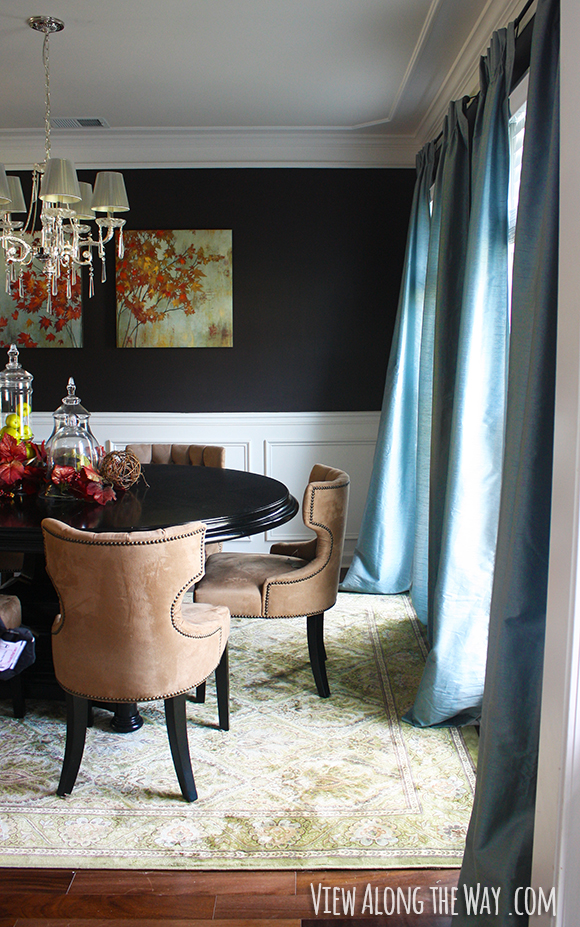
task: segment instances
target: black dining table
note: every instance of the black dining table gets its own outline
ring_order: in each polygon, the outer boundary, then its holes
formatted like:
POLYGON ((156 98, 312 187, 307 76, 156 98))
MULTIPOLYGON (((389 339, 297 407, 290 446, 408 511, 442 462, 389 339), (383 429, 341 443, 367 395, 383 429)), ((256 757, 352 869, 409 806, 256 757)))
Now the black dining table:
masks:
POLYGON ((136 484, 126 491, 117 491, 116 501, 102 505, 69 496, 49 492, 0 503, 0 551, 43 552, 41 521, 46 517, 56 518, 76 528, 98 532, 149 530, 197 521, 206 523, 206 541, 225 541, 261 533, 283 524, 293 518, 298 510, 298 503, 283 483, 272 478, 251 472, 211 467, 151 464, 142 466, 142 475, 136 484))
MULTIPOLYGON (((141 479, 126 491, 118 491, 116 500, 103 505, 75 498, 44 493, 3 501, 0 505, 0 551, 24 552, 24 567, 21 574, 5 582, 1 588, 3 593, 19 595, 22 605, 22 622, 35 633, 37 660, 22 675, 24 698, 62 698, 63 694, 53 675, 50 629, 59 607, 55 591, 45 571, 41 523, 44 517, 56 518, 78 529, 100 532, 152 530, 200 520, 206 524, 206 542, 228 541, 268 531, 289 521, 298 512, 299 504, 282 482, 260 474, 230 469, 183 465, 143 465, 141 479)), ((129 717, 126 723, 116 716, 116 730, 135 730, 134 718, 129 717)), ((9 694, 1 690, 7 685, 0 682, 0 697, 9 694)))

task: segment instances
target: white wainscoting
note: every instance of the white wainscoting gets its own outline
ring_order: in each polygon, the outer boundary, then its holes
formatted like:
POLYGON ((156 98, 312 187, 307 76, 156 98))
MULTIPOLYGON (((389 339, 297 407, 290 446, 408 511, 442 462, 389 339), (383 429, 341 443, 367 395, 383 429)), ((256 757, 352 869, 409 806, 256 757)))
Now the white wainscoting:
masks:
MULTIPOLYGON (((128 443, 169 443, 216 444, 226 447, 226 467, 261 473, 283 481, 300 502, 312 466, 317 462, 344 469, 351 477, 351 489, 344 560, 345 565, 350 563, 358 535, 367 494, 380 416, 380 412, 313 413, 92 413, 91 427, 99 442, 107 449, 123 449, 128 443)), ((229 543, 227 548, 260 552, 267 551, 273 540, 294 540, 309 536, 299 515, 289 523, 268 533, 229 543)), ((46 439, 52 431, 52 415, 45 413, 32 413, 32 424, 36 440, 46 439)))

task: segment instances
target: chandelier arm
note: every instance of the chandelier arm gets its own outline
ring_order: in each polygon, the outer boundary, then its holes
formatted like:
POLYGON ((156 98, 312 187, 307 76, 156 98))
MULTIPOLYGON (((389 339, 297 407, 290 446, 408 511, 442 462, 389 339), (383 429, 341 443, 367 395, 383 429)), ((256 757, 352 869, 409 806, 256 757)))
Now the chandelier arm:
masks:
POLYGON ((32 246, 21 238, 4 232, 1 236, 2 246, 5 251, 6 259, 6 263, 18 263, 24 265, 30 264, 33 258, 33 250, 32 246))
POLYGON ((32 236, 36 223, 38 212, 38 198, 40 180, 41 174, 41 165, 34 165, 32 176, 32 186, 30 203, 26 220, 23 229, 23 234, 28 234, 32 236))

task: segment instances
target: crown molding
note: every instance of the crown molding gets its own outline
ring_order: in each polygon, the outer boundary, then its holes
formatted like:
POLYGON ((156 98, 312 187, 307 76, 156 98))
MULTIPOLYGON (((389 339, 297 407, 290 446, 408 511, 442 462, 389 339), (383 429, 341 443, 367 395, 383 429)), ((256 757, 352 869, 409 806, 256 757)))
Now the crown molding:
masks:
MULTIPOLYGON (((451 101, 478 89, 480 57, 486 53, 492 33, 514 19, 523 5, 523 0, 488 0, 458 55, 441 82, 435 99, 415 131, 396 135, 390 126, 316 127, 272 127, 136 128, 52 129, 53 154, 73 160, 79 169, 256 167, 385 168, 414 167, 417 151, 439 132, 451 101)), ((44 133, 41 129, 18 130, 0 129, 0 159, 9 170, 28 169, 44 155, 44 133)), ((424 37, 423 33, 412 61, 413 67, 424 37)), ((439 0, 433 0, 430 10, 434 16, 439 0)), ((432 19, 425 26, 425 35, 432 19)))
POLYGON ((451 101, 459 99, 465 95, 471 96, 479 90, 479 68, 481 56, 486 54, 492 34, 515 19, 524 5, 523 0, 488 0, 472 30, 440 86, 436 97, 421 122, 414 137, 418 149, 435 136, 441 129, 451 101))
MULTIPOLYGON (((248 167, 414 167, 417 145, 414 136, 399 136, 353 129, 233 128, 165 128, 103 129, 52 130, 52 148, 55 156, 64 156, 74 161, 78 169, 248 167)), ((40 130, 0 130, 0 158, 9 170, 30 169, 35 160, 42 156, 44 136, 40 130)))

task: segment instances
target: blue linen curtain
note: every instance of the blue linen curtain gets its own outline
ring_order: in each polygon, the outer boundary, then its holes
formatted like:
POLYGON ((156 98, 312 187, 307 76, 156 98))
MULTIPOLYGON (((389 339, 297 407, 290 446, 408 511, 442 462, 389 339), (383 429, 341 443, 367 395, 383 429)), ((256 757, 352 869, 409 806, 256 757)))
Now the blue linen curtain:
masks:
POLYGON ((415 528, 417 412, 417 399, 427 264, 430 236, 430 189, 433 181, 435 158, 435 145, 430 141, 416 158, 417 177, 414 192, 398 311, 386 377, 384 408, 379 427, 371 480, 354 561, 343 589, 361 592, 400 592, 408 589, 411 582, 415 528))
POLYGON ((558 265, 559 167, 559 0, 538 0, 534 23, 514 262, 505 451, 496 567, 492 598, 489 641, 475 799, 459 886, 459 901, 464 897, 464 888, 477 885, 501 888, 499 916, 480 912, 477 916, 460 913, 455 927, 504 927, 529 923, 526 915, 517 916, 513 903, 515 888, 530 885, 547 594, 554 415, 558 265))
MULTIPOLYGON (((452 104, 447 115, 436 180, 428 251, 417 392, 407 394, 404 406, 388 375, 381 424, 388 422, 387 436, 376 455, 364 522, 353 563, 342 586, 345 590, 393 593, 409 590, 419 618, 427 624, 431 648, 415 703, 405 719, 418 726, 474 722, 480 715, 498 519, 503 439, 508 331, 507 204, 509 172, 508 101, 514 53, 514 25, 495 33, 480 69, 481 86, 472 138, 466 115, 466 101, 452 104), (376 493, 376 487, 392 487, 409 478, 408 461, 415 488, 389 497, 376 493), (392 433, 407 445, 406 453, 392 454, 392 433), (393 561, 406 564, 406 570, 391 570, 393 561)), ((389 362, 397 369, 399 353, 389 362)), ((402 299, 399 314, 407 309, 402 299)))
POLYGON ((508 267, 509 97, 515 46, 513 25, 493 34, 487 56, 480 61, 480 87, 471 154, 471 203, 469 207, 465 136, 457 131, 462 143, 452 154, 441 193, 444 201, 445 231, 440 240, 433 355, 429 512, 427 607, 430 650, 414 705, 404 718, 417 726, 471 723, 479 718, 484 684, 489 616, 497 536, 502 467, 508 332, 508 267))
POLYGON ((423 330, 418 416, 417 465, 417 510, 411 591, 414 606, 420 621, 430 626, 429 595, 429 558, 435 524, 433 519, 439 507, 432 508, 432 497, 438 503, 438 493, 431 493, 432 479, 432 443, 437 442, 440 429, 445 427, 445 418, 439 419, 441 392, 434 389, 434 378, 438 378, 441 367, 441 351, 448 353, 448 360, 454 369, 457 361, 458 323, 461 308, 470 205, 470 163, 471 135, 466 113, 469 98, 465 98, 459 103, 451 102, 445 121, 433 200, 433 219, 430 243, 423 330))

